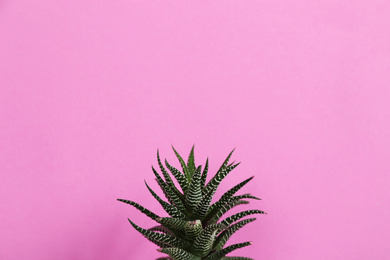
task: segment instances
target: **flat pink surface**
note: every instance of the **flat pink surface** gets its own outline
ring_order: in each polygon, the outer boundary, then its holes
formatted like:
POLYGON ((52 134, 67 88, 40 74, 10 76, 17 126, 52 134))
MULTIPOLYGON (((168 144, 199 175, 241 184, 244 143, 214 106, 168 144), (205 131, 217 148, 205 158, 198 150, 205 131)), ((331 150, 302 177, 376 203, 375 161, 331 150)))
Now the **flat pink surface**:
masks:
POLYGON ((171 149, 171 143, 186 157, 192 145, 196 143, 196 162, 201 165, 209 155, 213 174, 233 147, 238 147, 232 159, 243 162, 221 185, 221 192, 253 174, 257 177, 242 190, 263 198, 241 208, 261 208, 269 213, 238 232, 230 242, 253 241, 253 246, 236 251, 237 255, 269 260, 385 260, 389 259, 390 225, 390 120, 390 1, 358 1, 278 1, 52 1, 2 0, 0 6, 0 260, 63 260, 67 259, 94 260, 154 259, 160 255, 154 246, 134 230, 127 221, 127 217, 146 228, 155 224, 131 206, 116 202, 116 198, 132 199, 162 215, 162 210, 145 188, 144 179, 157 190, 150 165, 158 165, 155 158, 158 147, 162 156, 178 166, 171 149))

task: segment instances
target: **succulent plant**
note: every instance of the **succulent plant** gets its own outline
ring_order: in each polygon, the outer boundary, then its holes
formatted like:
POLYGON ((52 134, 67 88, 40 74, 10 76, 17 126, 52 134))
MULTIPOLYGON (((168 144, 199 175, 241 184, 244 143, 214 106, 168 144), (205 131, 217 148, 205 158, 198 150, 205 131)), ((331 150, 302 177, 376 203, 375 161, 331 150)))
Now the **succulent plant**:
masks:
POLYGON ((247 224, 253 222, 256 218, 241 219, 249 215, 266 213, 260 210, 245 210, 221 220, 223 215, 236 206, 250 203, 245 199, 260 199, 249 194, 235 195, 243 186, 253 179, 253 176, 237 184, 222 195, 216 202, 212 203, 213 197, 220 183, 239 163, 228 163, 234 151, 229 154, 215 175, 206 183, 209 166, 208 157, 202 172, 202 166, 195 166, 194 146, 191 150, 186 163, 176 150, 172 147, 174 152, 180 163, 182 171, 174 167, 165 160, 165 168, 157 150, 157 158, 158 164, 163 177, 152 167, 156 180, 167 200, 163 200, 145 181, 146 186, 152 195, 161 205, 170 217, 161 217, 133 201, 122 199, 117 199, 134 207, 159 224, 149 229, 144 229, 128 219, 132 226, 150 241, 161 248, 157 250, 169 256, 158 258, 158 260, 219 260, 223 259, 238 260, 248 260, 252 258, 225 256, 236 249, 248 246, 252 242, 244 242, 224 247, 229 238, 238 230, 247 224), (176 187, 167 169, 173 176, 181 188, 176 187))

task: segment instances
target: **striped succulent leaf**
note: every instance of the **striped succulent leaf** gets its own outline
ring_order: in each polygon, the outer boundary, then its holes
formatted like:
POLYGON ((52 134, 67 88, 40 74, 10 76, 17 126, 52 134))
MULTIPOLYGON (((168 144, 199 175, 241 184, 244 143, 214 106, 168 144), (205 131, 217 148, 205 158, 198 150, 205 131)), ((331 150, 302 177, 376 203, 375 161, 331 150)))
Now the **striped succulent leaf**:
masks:
POLYGON ((162 225, 154 227, 152 231, 166 233, 185 240, 187 241, 187 239, 183 231, 175 228, 171 226, 167 225, 162 225), (167 232, 162 232, 165 231, 167 232), (155 229, 157 230, 154 230, 155 229))
POLYGON ((218 250, 222 249, 223 247, 231 236, 237 231, 247 224, 252 222, 257 219, 255 218, 251 218, 249 219, 243 220, 236 223, 232 225, 227 229, 225 230, 217 237, 213 247, 213 249, 218 250))
POLYGON ((218 260, 225 256, 227 254, 237 249, 247 246, 251 245, 251 242, 246 242, 242 243, 234 244, 223 249, 217 251, 213 253, 204 259, 207 260, 218 260))
POLYGON ((178 182, 184 194, 186 194, 188 189, 188 183, 186 178, 184 174, 182 173, 177 169, 169 164, 167 160, 165 160, 165 163, 167 167, 178 182))
POLYGON ((213 224, 217 222, 221 217, 231 209, 239 205, 246 204, 250 204, 248 203, 250 202, 237 199, 233 199, 230 201, 221 208, 220 209, 217 213, 211 220, 207 221, 208 224, 213 224))
POLYGON ((159 232, 171 235, 173 235, 173 232, 169 229, 166 227, 162 225, 158 225, 148 229, 150 231, 159 232))
POLYGON ((146 229, 144 229, 140 227, 134 223, 129 219, 128 220, 133 227, 139 232, 151 241, 155 243, 157 242, 159 243, 163 243, 170 246, 171 247, 178 247, 184 249, 188 249, 192 246, 188 242, 184 240, 174 236, 162 233, 150 231, 146 229))
POLYGON ((195 172, 190 183, 188 193, 186 197, 186 202, 189 207, 189 209, 193 211, 201 200, 202 198, 202 196, 200 184, 201 170, 201 166, 199 166, 195 171, 195 172))
POLYGON ((213 196, 213 192, 211 189, 208 194, 204 194, 201 201, 198 203, 196 207, 193 215, 195 219, 201 219, 203 220, 205 216, 209 209, 210 204, 213 196))
POLYGON ((221 170, 225 169, 228 164, 230 159, 232 155, 235 150, 235 147, 229 154, 223 163, 220 167, 217 173, 223 171, 221 170))
POLYGON ((194 146, 193 146, 190 152, 187 162, 187 168, 190 176, 192 177, 196 169, 195 163, 194 152, 194 146))
POLYGON ((171 188, 168 184, 164 182, 164 181, 152 166, 152 169, 156 177, 156 180, 159 185, 165 196, 171 204, 175 206, 184 214, 185 214, 186 210, 186 208, 182 200, 171 188))
POLYGON ((220 183, 233 169, 237 167, 240 163, 238 163, 231 166, 224 169, 223 169, 214 176, 208 183, 205 188, 205 189, 204 193, 207 194, 211 190, 213 194, 214 194, 218 187, 220 183))
POLYGON ((170 217, 165 217, 163 218, 157 218, 156 221, 164 226, 168 228, 172 228, 177 229, 183 231, 184 231, 185 225, 186 225, 188 221, 183 220, 178 218, 170 217))
POLYGON ((220 207, 221 207, 227 203, 235 193, 245 185, 255 177, 253 176, 243 181, 232 188, 222 195, 220 199, 215 203, 211 205, 209 211, 211 212, 208 214, 212 215, 216 212, 214 211, 218 211, 220 207))
POLYGON ((187 216, 185 215, 173 205, 170 204, 161 199, 148 185, 145 180, 145 183, 148 189, 152 195, 160 204, 163 208, 170 216, 175 217, 181 218, 183 219, 187 219, 187 216))
POLYGON ((267 214, 266 212, 259 210, 249 210, 241 212, 240 212, 229 217, 222 221, 221 223, 227 226, 229 226, 234 222, 240 219, 249 215, 256 214, 267 214))
POLYGON ((205 185, 207 178, 208 171, 209 167, 209 159, 207 158, 206 160, 205 167, 202 173, 201 180, 202 195, 206 194, 205 193, 204 191, 205 185))
POLYGON ((163 192, 165 196, 172 205, 173 201, 171 199, 170 194, 168 194, 168 186, 164 181, 159 174, 152 165, 152 170, 156 178, 156 180, 158 184, 163 192))
POLYGON ((203 257, 209 254, 210 250, 211 250, 215 240, 217 233, 218 233, 223 229, 227 227, 221 224, 213 224, 215 225, 210 225, 202 231, 199 235, 195 240, 193 247, 193 248, 197 254, 203 257))
POLYGON ((176 248, 174 247, 172 248, 168 248, 158 249, 158 251, 163 253, 167 254, 175 260, 200 260, 202 259, 198 256, 192 254, 180 248, 176 248))
POLYGON ((166 184, 170 187, 170 189, 174 191, 176 195, 177 196, 181 199, 183 200, 184 198, 183 194, 180 193, 180 192, 175 185, 172 180, 169 174, 164 167, 161 161, 159 154, 159 150, 157 150, 157 158, 160 169, 163 174, 163 175, 165 179, 166 184))
POLYGON ((232 197, 232 199, 250 199, 261 200, 261 199, 250 194, 242 194, 244 195, 240 195, 232 197))
MULTIPOLYGON (((221 174, 222 171, 226 170, 227 167, 226 167, 235 149, 233 149, 229 154, 215 175, 209 182, 205 187, 204 189, 204 193, 208 193, 208 190, 212 188, 213 187, 212 183, 213 179, 215 184, 215 179, 218 179, 222 177, 221 174), (221 177, 218 177, 219 176, 221 177)), ((227 175, 226 173, 225 177, 227 175)))
POLYGON ((191 179, 191 178, 190 174, 188 170, 188 168, 185 162, 178 152, 177 152, 173 146, 172 147, 174 152, 181 165, 183 172, 186 177, 189 183, 191 179))
POLYGON ((249 194, 242 194, 244 195, 235 196, 231 198, 230 199, 226 204, 221 207, 217 208, 213 213, 208 215, 208 218, 204 219, 206 220, 211 224, 217 222, 222 216, 223 215, 231 209, 236 206, 244 204, 248 204, 249 202, 241 199, 253 199, 260 200, 260 199, 256 197, 249 194))
POLYGON ((196 220, 192 221, 188 221, 185 226, 184 229, 186 237, 191 241, 194 241, 199 235, 202 231, 203 230, 202 223, 200 220, 196 220))
POLYGON ((159 216, 135 202, 128 200, 121 199, 117 199, 117 200, 133 206, 152 219, 155 220, 158 218, 159 218, 159 216))

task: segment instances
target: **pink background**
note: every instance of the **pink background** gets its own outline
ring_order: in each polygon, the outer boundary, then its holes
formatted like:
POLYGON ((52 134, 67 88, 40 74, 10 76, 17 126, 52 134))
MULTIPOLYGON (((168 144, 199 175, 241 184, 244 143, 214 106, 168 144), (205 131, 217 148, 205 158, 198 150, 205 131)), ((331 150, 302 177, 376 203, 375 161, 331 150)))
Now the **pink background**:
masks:
POLYGON ((157 191, 150 165, 156 165, 156 149, 178 167, 171 149, 171 143, 186 157, 192 145, 196 144, 196 162, 201 165, 209 155, 213 174, 233 147, 238 147, 232 159, 243 162, 220 186, 223 191, 252 175, 257 176, 240 193, 251 192, 263 199, 241 208, 259 208, 269 213, 237 233, 230 243, 251 240, 253 245, 234 254, 268 260, 389 259, 390 225, 389 193, 390 151, 390 2, 386 0, 358 1, 121 1, 50 1, 2 0, 0 4, 0 251, 0 260, 97 259, 154 259, 162 254, 128 224, 127 216, 143 227, 151 227, 154 223, 130 206, 116 202, 116 198, 132 199, 161 214, 162 210, 145 188, 144 179, 157 191))

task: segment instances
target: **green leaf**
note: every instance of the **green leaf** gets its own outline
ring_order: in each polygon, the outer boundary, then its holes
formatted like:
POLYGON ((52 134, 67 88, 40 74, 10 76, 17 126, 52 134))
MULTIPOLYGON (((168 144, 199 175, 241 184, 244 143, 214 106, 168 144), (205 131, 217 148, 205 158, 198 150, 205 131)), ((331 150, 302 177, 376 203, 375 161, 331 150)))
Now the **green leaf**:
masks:
POLYGON ((195 240, 202 231, 203 230, 202 223, 200 220, 195 220, 193 221, 188 221, 185 226, 184 228, 186 237, 191 241, 195 240))
POLYGON ((204 194, 205 185, 207 177, 209 166, 209 159, 207 158, 206 160, 205 167, 202 174, 201 179, 201 183, 202 193, 204 196, 205 192, 204 194))
POLYGON ((186 214, 186 208, 184 204, 180 198, 177 195, 169 186, 170 185, 166 184, 154 168, 153 166, 152 169, 156 177, 156 180, 159 185, 165 196, 171 204, 175 206, 184 214, 186 214))
POLYGON ((221 223, 227 226, 229 226, 234 222, 246 216, 254 214, 267 214, 266 212, 259 210, 245 210, 247 211, 240 212, 229 217, 222 221, 221 223))
POLYGON ((248 246, 252 244, 251 242, 246 242, 242 243, 234 244, 223 249, 217 251, 213 253, 204 259, 207 260, 218 260, 225 256, 227 254, 235 250, 243 247, 248 246))
POLYGON ((181 187, 183 193, 186 193, 188 189, 188 183, 186 178, 184 174, 182 173, 177 169, 169 164, 167 160, 165 160, 165 164, 172 174, 176 179, 181 187))
POLYGON ((195 240, 193 247, 193 248, 197 254, 203 257, 207 255, 210 251, 215 240, 217 233, 219 233, 222 229, 226 228, 226 226, 219 224, 213 224, 205 228, 195 240))
POLYGON ((256 197, 249 194, 242 194, 244 195, 235 196, 231 197, 229 201, 224 205, 220 207, 216 208, 210 213, 207 216, 204 220, 209 223, 214 223, 218 221, 221 216, 234 207, 242 204, 246 204, 250 203, 241 199, 255 199, 260 200, 260 199, 256 197))
POLYGON ((224 205, 228 202, 235 193, 250 181, 255 177, 253 176, 243 181, 232 188, 222 195, 220 199, 215 203, 210 206, 210 211, 209 215, 213 215, 224 205))
POLYGON ((168 248, 158 249, 157 251, 167 254, 174 260, 201 260, 201 258, 186 251, 182 249, 173 247, 175 248, 168 248))
POLYGON ((121 199, 117 199, 117 200, 122 202, 133 206, 152 219, 155 220, 158 218, 159 218, 159 216, 135 202, 128 200, 121 199))
POLYGON ((177 195, 169 186, 169 185, 164 182, 164 181, 153 167, 152 165, 152 169, 155 176, 156 176, 156 180, 158 184, 163 192, 165 196, 171 204, 175 206, 184 214, 186 214, 187 210, 182 201, 177 195))
POLYGON ((160 225, 147 229, 150 231, 159 232, 171 235, 174 235, 172 231, 166 227, 162 225, 160 225))
POLYGON ((229 154, 223 163, 220 167, 218 171, 219 172, 220 172, 224 169, 225 169, 228 164, 231 157, 236 148, 234 148, 229 154))
POLYGON ((157 158, 160 169, 163 174, 166 183, 170 188, 170 189, 176 193, 176 196, 183 200, 184 198, 183 194, 179 191, 173 182, 170 176, 164 167, 160 159, 159 152, 159 150, 157 150, 157 158))
POLYGON ((148 189, 152 195, 160 204, 163 208, 170 216, 185 219, 187 219, 187 216, 186 216, 178 209, 174 206, 162 200, 148 185, 145 180, 145 183, 148 189))
POLYGON ((186 203, 192 211, 196 208, 197 204, 201 201, 202 197, 200 182, 201 166, 199 166, 196 170, 192 178, 187 195, 186 196, 186 203))
POLYGON ((213 196, 220 183, 233 169, 237 167, 240 163, 238 163, 236 164, 226 168, 216 174, 208 183, 205 188, 204 193, 207 194, 211 191, 213 196))
MULTIPOLYGON (((165 220, 161 221, 163 219, 171 219, 169 218, 157 218, 156 221, 163 225, 161 225, 153 228, 156 228, 156 230, 151 230, 153 231, 157 231, 173 235, 182 239, 187 240, 187 239, 185 236, 184 228, 177 227, 177 225, 175 225, 172 223, 167 223, 170 222, 165 220)), ((180 220, 176 218, 174 218, 177 220, 180 220)), ((181 220, 182 221, 186 222, 187 221, 181 220)))
POLYGON ((158 218, 155 220, 164 226, 170 228, 172 227, 179 230, 184 231, 184 228, 188 221, 183 220, 178 218, 176 218, 170 217, 172 218, 166 217, 162 217, 164 218, 158 218))
POLYGON ((252 195, 248 193, 249 194, 245 194, 232 197, 232 199, 252 199, 261 200, 261 199, 252 195))
POLYGON ((189 155, 187 163, 187 167, 190 175, 192 177, 194 173, 196 168, 195 164, 194 151, 194 147, 193 145, 189 155))
POLYGON ((213 247, 213 249, 218 250, 222 249, 223 247, 231 236, 237 231, 243 227, 247 224, 252 222, 257 219, 255 218, 253 218, 249 219, 243 220, 232 225, 227 229, 222 232, 217 238, 213 247))
POLYGON ((158 183, 165 196, 172 205, 173 203, 169 195, 167 192, 167 185, 158 173, 152 165, 152 170, 156 178, 157 183, 158 183))
POLYGON ((173 148, 175 154, 179 161, 181 165, 183 172, 187 179, 189 183, 191 179, 191 177, 188 170, 187 166, 183 159, 180 155, 175 149, 172 145, 172 149, 173 148))
POLYGON ((211 189, 208 194, 204 194, 204 195, 201 200, 197 205, 192 216, 194 218, 203 220, 203 218, 206 214, 208 212, 211 201, 213 196, 212 191, 211 189))
POLYGON ((237 199, 232 199, 231 201, 223 206, 212 219, 207 222, 209 224, 215 223, 226 213, 231 209, 235 207, 236 206, 244 204, 248 204, 249 202, 237 199))
POLYGON ((129 219, 128 220, 132 226, 149 240, 154 243, 159 243, 158 246, 164 245, 162 246, 164 247, 168 246, 173 247, 177 247, 185 249, 191 247, 191 244, 177 237, 162 233, 155 232, 144 229, 138 226, 129 219))

